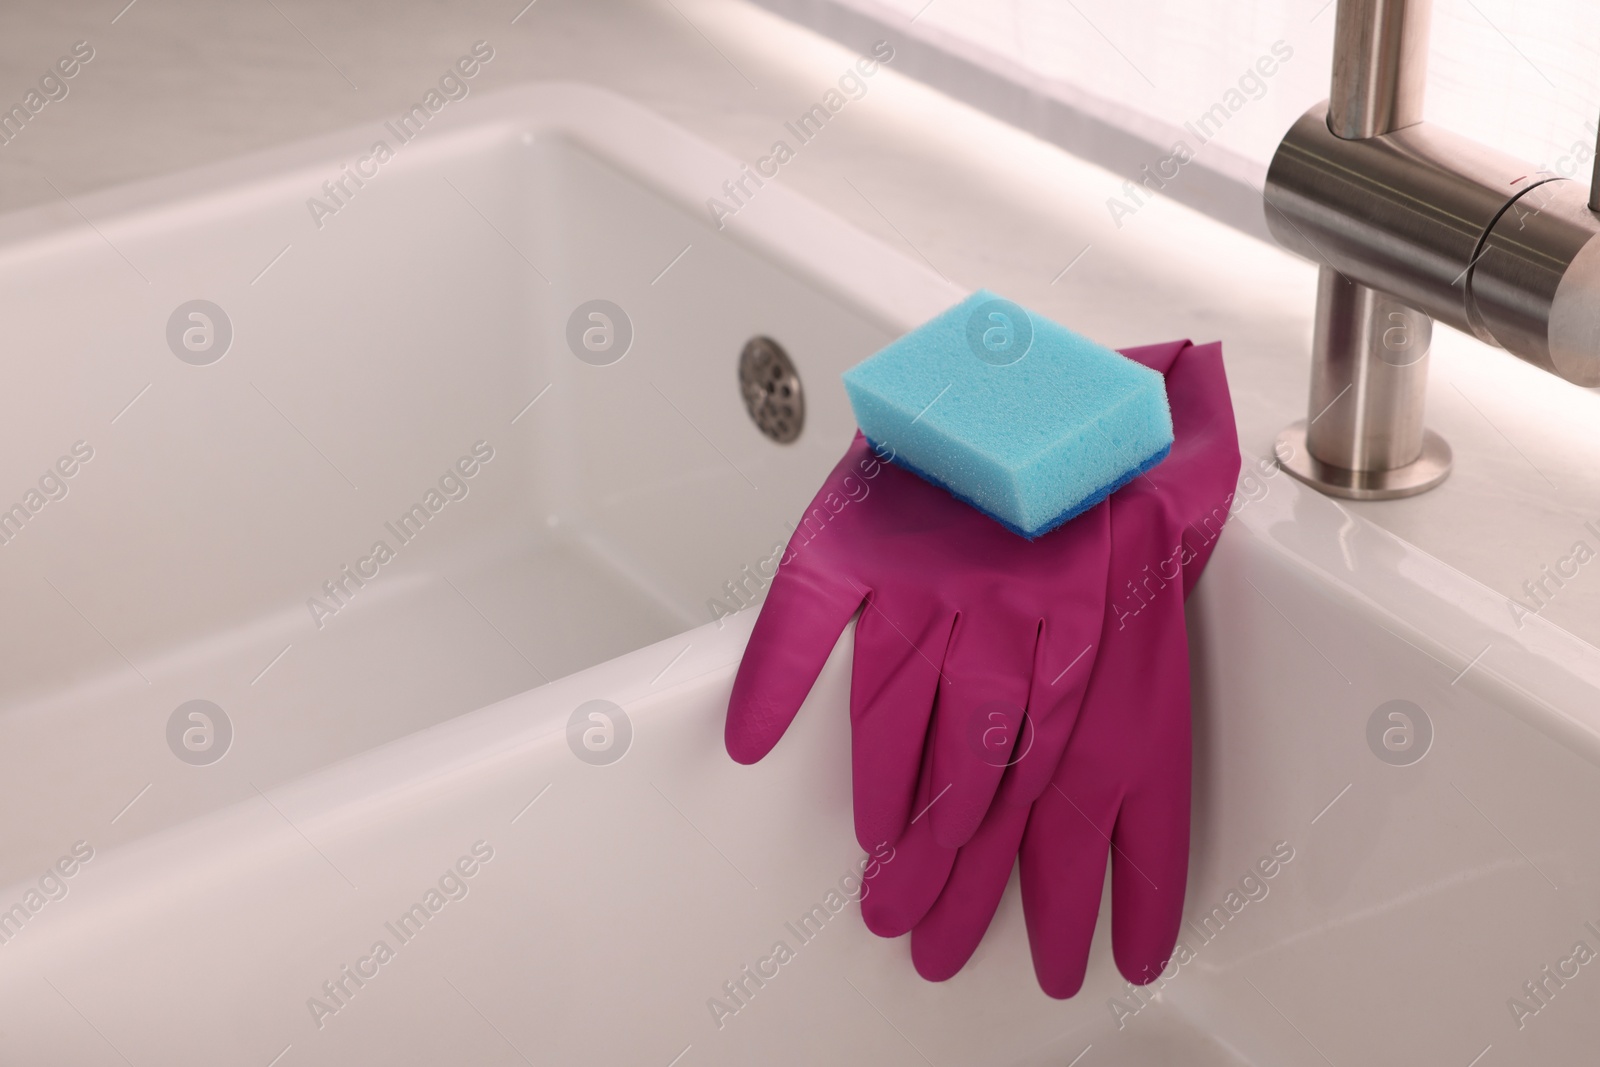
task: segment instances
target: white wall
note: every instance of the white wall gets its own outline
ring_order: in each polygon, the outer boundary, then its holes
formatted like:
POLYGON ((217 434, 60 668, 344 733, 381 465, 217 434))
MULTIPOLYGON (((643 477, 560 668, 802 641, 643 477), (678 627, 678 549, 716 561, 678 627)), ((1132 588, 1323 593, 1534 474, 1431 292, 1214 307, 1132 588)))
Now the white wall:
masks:
MULTIPOLYGON (((1221 98, 1279 40, 1294 53, 1254 95, 1260 95, 1236 112, 1212 145, 1207 165, 1247 180, 1261 174, 1283 132, 1306 107, 1326 97, 1335 7, 1323 0, 931 0, 834 0, 920 36, 936 40, 965 57, 1039 88, 1051 88, 1070 98, 1096 97, 1130 129, 1161 143, 1221 98)), ((1555 167, 1577 141, 1592 147, 1600 90, 1600 4, 1580 0, 1438 0, 1434 14, 1427 117, 1541 165, 1555 167)), ((1587 181, 1588 169, 1569 163, 1566 169, 1587 181)))

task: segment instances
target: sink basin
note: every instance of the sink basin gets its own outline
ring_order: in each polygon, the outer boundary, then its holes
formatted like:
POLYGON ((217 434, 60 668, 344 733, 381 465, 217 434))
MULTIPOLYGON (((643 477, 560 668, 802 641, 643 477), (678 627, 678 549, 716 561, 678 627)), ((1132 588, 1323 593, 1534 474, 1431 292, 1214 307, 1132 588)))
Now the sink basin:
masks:
POLYGON ((1600 855, 1582 831, 1600 799, 1600 653, 1340 506, 1248 460, 1229 527, 1190 605, 1196 716, 1196 799, 1183 957, 1157 983, 1136 992, 1115 973, 1102 923, 1082 994, 1058 1003, 1036 989, 1014 885, 969 968, 942 985, 915 976, 906 943, 869 936, 854 905, 864 865, 850 830, 846 635, 785 741, 754 768, 725 757, 720 723, 767 559, 853 432, 838 373, 963 295, 936 275, 770 183, 721 228, 703 205, 740 166, 646 111, 585 86, 543 84, 463 102, 325 212, 307 207, 383 134, 369 128, 0 220, 0 285, 13 372, 0 464, 19 498, 80 441, 93 452, 4 543, 6 809, 0 900, 0 1061, 23 1063, 793 1063, 1242 1065, 1583 1063, 1599 1038, 1588 955, 1600 954, 1600 855), (784 346, 806 387, 806 426, 794 445, 770 442, 745 414, 736 367, 744 343, 760 334, 784 346))
POLYGON ((62 836, 142 834, 694 626, 739 606, 726 585, 766 559, 854 432, 838 378, 843 369, 960 296, 928 272, 770 187, 723 231, 708 228, 701 203, 738 167, 622 101, 584 88, 546 86, 452 108, 350 195, 335 215, 309 209, 390 130, 380 126, 0 220, 0 312, 12 356, 0 465, 16 502, 77 445, 91 453, 38 512, 0 527, 4 705, 0 745, 29 757, 0 787, 5 809, 50 811, 0 830, 0 882, 25 877, 57 856, 62 836), (745 415, 737 378, 741 347, 758 333, 783 344, 812 390, 807 427, 794 445, 772 444, 745 415), (173 758, 165 728, 178 707, 195 699, 219 708, 234 732, 224 762, 198 767, 173 758), (634 333, 626 354, 604 366, 575 357, 566 336, 569 317, 596 298, 620 306, 634 333), (217 307, 211 326, 187 318, 196 299, 217 307))

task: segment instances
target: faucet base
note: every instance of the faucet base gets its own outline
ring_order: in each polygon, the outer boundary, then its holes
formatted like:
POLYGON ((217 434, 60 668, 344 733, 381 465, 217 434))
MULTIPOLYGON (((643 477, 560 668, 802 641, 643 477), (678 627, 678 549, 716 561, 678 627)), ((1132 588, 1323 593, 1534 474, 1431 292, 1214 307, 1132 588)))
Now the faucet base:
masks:
POLYGON ((1359 500, 1396 499, 1420 494, 1442 483, 1449 475, 1452 463, 1452 452, 1447 442, 1435 432, 1425 429, 1422 454, 1418 459, 1402 467, 1385 470, 1354 471, 1324 463, 1311 455, 1306 442, 1307 420, 1300 420, 1285 428, 1278 436, 1275 447, 1279 466, 1297 479, 1330 496, 1359 500))

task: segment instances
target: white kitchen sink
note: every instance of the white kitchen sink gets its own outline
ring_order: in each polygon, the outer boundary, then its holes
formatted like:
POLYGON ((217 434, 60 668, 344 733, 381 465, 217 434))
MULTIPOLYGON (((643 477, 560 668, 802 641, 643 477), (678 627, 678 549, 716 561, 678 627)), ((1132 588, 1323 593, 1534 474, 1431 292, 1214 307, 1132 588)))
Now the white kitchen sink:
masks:
POLYGON ((1600 653, 1534 616, 1518 626, 1500 596, 1284 477, 1247 466, 1235 516, 1190 606, 1196 697, 1196 797, 1186 963, 1136 997, 1098 940, 1083 993, 1062 1003, 1037 991, 1014 892, 967 970, 938 986, 915 976, 905 942, 872 938, 848 902, 803 943, 789 928, 858 867, 849 814, 847 636, 791 733, 762 765, 735 766, 721 747, 725 699, 754 611, 714 623, 712 605, 768 557, 853 432, 839 372, 963 295, 934 274, 769 183, 720 231, 703 205, 740 166, 620 98, 557 84, 474 98, 441 117, 317 223, 307 205, 383 132, 370 128, 0 220, 0 314, 10 379, 0 420, 0 491, 19 501, 78 441, 94 452, 0 546, 4 838, 0 924, 0 1062, 85 1064, 619 1063, 1252 1064, 1580 1064, 1600 1040, 1600 967, 1573 962, 1576 941, 1600 951, 1599 851, 1584 832, 1600 800, 1600 653), (740 347, 757 334, 784 345, 807 387, 807 426, 796 445, 770 443, 746 417, 735 372, 740 347), (594 299, 623 308, 634 338, 620 361, 582 360, 568 342, 568 319, 594 299), (782 939, 795 957, 738 1005, 724 988, 782 939), (338 604, 322 589, 380 541, 395 552, 338 604), (611 702, 609 742, 587 750, 568 720, 592 700, 611 702), (388 528, 435 487, 451 495, 405 543, 388 528), (195 299, 223 310, 233 338, 216 361, 217 318, 168 320, 195 299), (178 716, 194 700, 210 701, 230 726, 178 716), (1268 881, 1243 881, 1274 850, 1288 859, 1268 881))
POLYGON ((646 114, 589 89, 549 87, 472 101, 440 116, 318 227, 306 203, 389 131, 381 126, 0 220, 0 309, 9 360, 0 438, 0 507, 19 501, 77 441, 94 454, 0 546, 2 746, 27 758, 0 783, 5 809, 51 812, 8 824, 0 841, 0 879, 20 878, 56 856, 63 834, 110 840, 156 828, 713 619, 709 602, 770 554, 853 432, 838 373, 959 296, 929 274, 772 187, 722 234, 709 229, 700 202, 738 168, 646 114), (741 348, 756 333, 784 344, 813 388, 807 429, 794 446, 771 444, 744 415, 736 369, 741 348), (225 762, 197 769, 172 758, 165 731, 175 707, 197 698, 223 708, 236 734, 225 762), (632 350, 609 367, 580 362, 565 340, 568 315, 591 299, 610 299, 632 320, 632 350), (220 360, 198 367, 173 355, 167 321, 194 299, 214 302, 231 322, 232 342, 220 360), (416 535, 398 522, 433 489, 444 505, 416 535), (494 458, 443 490, 439 481, 481 441, 494 458), (151 788, 111 827, 108 820, 148 784, 151 788), (395 555, 380 566, 371 550, 382 539, 395 555), (342 568, 377 573, 357 586, 342 568))

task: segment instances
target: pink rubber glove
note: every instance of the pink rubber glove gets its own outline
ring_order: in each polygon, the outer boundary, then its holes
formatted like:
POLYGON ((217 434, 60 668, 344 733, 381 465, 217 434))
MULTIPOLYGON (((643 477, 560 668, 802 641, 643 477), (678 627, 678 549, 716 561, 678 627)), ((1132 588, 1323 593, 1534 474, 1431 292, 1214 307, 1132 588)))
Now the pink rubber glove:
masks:
POLYGON ((1188 653, 1183 604, 1205 564, 1227 515, 1240 464, 1235 424, 1218 344, 1194 347, 1184 342, 1125 351, 1126 355, 1166 374, 1175 430, 1174 450, 1165 462, 1111 497, 1110 593, 1096 659, 1080 715, 1047 791, 1030 808, 1003 793, 968 846, 946 849, 915 827, 896 847, 897 863, 883 869, 862 909, 868 928, 889 937, 913 928, 912 955, 919 974, 942 981, 962 968, 983 937, 1020 852, 1023 903, 1038 982, 1049 995, 1069 998, 1081 988, 1101 899, 1108 849, 1113 853, 1112 953, 1123 976, 1139 985, 1153 981, 1167 964, 1179 931, 1188 862, 1191 758, 1188 653))
POLYGON ((858 609, 851 688, 853 787, 857 841, 867 850, 901 838, 910 820, 926 753, 926 796, 937 800, 924 820, 929 798, 917 804, 919 830, 952 849, 970 839, 990 806, 1019 735, 1027 755, 1007 778, 1006 791, 1021 791, 1029 801, 1043 791, 1068 737, 1087 683, 1105 604, 1109 509, 1105 502, 1031 543, 925 480, 881 459, 859 432, 795 531, 760 613, 734 682, 726 723, 726 747, 736 761, 750 764, 765 756, 785 732, 847 623, 858 609))

